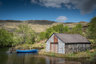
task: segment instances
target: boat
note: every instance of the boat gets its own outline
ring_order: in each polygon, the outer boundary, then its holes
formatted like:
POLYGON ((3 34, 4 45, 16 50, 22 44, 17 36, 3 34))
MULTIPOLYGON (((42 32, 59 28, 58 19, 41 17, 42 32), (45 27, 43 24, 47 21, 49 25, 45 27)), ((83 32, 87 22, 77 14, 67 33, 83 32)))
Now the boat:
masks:
POLYGON ((37 49, 34 49, 30 50, 16 50, 17 53, 37 53, 39 51, 37 49))

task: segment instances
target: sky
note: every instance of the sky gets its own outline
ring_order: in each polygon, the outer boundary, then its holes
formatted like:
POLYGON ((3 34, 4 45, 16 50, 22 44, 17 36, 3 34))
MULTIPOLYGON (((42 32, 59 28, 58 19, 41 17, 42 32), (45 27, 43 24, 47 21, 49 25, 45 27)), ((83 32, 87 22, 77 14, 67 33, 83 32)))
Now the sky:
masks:
POLYGON ((92 18, 96 16, 96 0, 0 0, 0 20, 47 20, 59 22, 75 22, 84 21, 89 22, 92 18))

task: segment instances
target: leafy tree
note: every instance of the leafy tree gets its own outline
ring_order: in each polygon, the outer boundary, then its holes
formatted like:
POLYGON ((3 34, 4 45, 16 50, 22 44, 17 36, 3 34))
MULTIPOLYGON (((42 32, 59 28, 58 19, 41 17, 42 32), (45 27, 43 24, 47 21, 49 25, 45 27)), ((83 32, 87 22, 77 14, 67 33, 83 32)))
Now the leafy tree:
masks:
POLYGON ((53 28, 54 31, 58 33, 64 33, 69 31, 69 27, 67 26, 62 25, 64 24, 60 24, 52 27, 50 28, 53 28))
POLYGON ((89 24, 89 29, 88 27, 89 31, 89 34, 90 38, 94 39, 94 40, 96 44, 96 17, 92 18, 89 24))
POLYGON ((22 43, 34 43, 35 41, 35 36, 36 34, 35 33, 30 26, 26 23, 19 25, 17 31, 17 32, 22 38, 22 43))
POLYGON ((64 26, 63 34, 64 33, 69 33, 69 31, 70 31, 68 26, 64 26))
POLYGON ((41 41, 42 40, 46 38, 46 33, 45 32, 41 32, 39 35, 41 41))
POLYGON ((11 46, 13 38, 12 39, 13 34, 4 29, 0 29, 0 46, 11 46))
POLYGON ((54 28, 48 28, 46 31, 46 36, 44 37, 49 38, 53 33, 57 33, 52 29, 54 28))
POLYGON ((60 25, 53 26, 47 29, 46 32, 41 32, 40 34, 40 38, 43 39, 48 38, 54 33, 68 33, 69 31, 69 27, 67 26, 62 25, 64 24, 58 24, 60 25))
POLYGON ((63 24, 60 24, 52 27, 54 31, 58 32, 59 33, 63 33, 64 28, 63 24))
POLYGON ((77 24, 76 26, 72 28, 71 33, 73 33, 82 34, 83 30, 82 32, 82 25, 81 24, 77 24))
POLYGON ((15 32, 13 34, 13 41, 12 46, 15 46, 19 44, 22 44, 23 39, 24 38, 15 32))

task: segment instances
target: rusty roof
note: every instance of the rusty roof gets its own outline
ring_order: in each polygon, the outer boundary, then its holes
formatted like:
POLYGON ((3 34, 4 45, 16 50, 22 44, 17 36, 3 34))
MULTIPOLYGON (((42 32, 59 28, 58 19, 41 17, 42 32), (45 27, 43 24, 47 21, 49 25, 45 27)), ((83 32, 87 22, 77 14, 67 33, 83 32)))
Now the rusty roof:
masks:
POLYGON ((77 34, 70 34, 58 33, 54 33, 54 35, 55 35, 61 40, 65 43, 91 43, 86 39, 88 38, 81 36, 83 35, 77 34))

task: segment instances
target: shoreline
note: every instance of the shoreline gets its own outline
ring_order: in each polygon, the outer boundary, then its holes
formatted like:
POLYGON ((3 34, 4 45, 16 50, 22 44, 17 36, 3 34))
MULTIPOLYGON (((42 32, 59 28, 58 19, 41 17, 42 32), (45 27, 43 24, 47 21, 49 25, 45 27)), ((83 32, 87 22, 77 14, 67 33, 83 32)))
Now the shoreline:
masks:
POLYGON ((64 57, 71 58, 84 58, 82 57, 86 58, 84 57, 89 58, 96 56, 96 48, 93 48, 93 49, 80 52, 73 53, 67 54, 62 54, 49 52, 46 52, 45 49, 46 46, 45 45, 47 44, 43 43, 36 43, 34 44, 24 44, 16 46, 14 48, 16 51, 17 49, 26 50, 27 49, 28 50, 37 48, 38 49, 39 51, 38 52, 39 55, 43 55, 48 56, 57 57, 66 58, 64 57), (40 49, 39 49, 38 48, 42 48, 40 49))
MULTIPOLYGON (((39 50, 37 54, 40 55, 51 57, 62 58, 74 58, 74 59, 78 58, 76 59, 81 58, 86 58, 90 59, 94 58, 94 55, 96 58, 96 49, 94 49, 95 51, 94 52, 90 52, 90 50, 82 52, 75 53, 65 54, 54 53, 50 52, 47 52, 43 51, 42 53, 42 50, 43 49, 39 50)), ((10 54, 11 53, 15 52, 15 54, 17 49, 14 49, 16 50, 12 52, 11 50, 10 54)))
POLYGON ((43 55, 54 57, 67 58, 90 58, 96 56, 96 49, 91 49, 93 50, 89 50, 81 52, 74 53, 66 54, 61 54, 57 53, 47 52, 43 51, 42 53, 42 50, 38 52, 38 54, 43 55))

